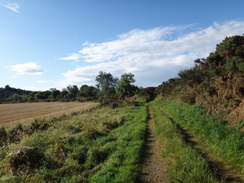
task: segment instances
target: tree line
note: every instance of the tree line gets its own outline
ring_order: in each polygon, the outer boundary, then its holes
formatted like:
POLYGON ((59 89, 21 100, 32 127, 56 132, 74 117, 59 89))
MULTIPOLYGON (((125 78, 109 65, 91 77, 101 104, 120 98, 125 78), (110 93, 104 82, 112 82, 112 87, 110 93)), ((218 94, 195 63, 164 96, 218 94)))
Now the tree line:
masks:
POLYGON ((126 97, 130 97, 136 95, 134 94, 142 95, 146 96, 148 99, 153 97, 154 91, 154 87, 144 88, 140 88, 134 85, 135 79, 134 74, 130 73, 126 73, 122 74, 120 78, 116 78, 110 73, 100 71, 95 80, 96 82, 96 87, 94 86, 82 85, 80 88, 76 85, 70 85, 63 89, 59 90, 55 88, 51 88, 50 90, 44 91, 30 91, 19 89, 14 88, 7 85, 3 88, 0 88, 0 103, 23 102, 44 102, 59 101, 63 102, 76 101, 92 101, 97 100, 104 104, 109 103, 112 101, 124 100, 126 97))

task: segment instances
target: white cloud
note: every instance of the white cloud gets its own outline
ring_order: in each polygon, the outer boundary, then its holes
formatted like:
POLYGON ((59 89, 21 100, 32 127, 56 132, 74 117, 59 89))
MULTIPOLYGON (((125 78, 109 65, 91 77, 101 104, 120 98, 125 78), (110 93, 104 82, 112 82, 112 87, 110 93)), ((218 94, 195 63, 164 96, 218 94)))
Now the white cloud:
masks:
POLYGON ((28 62, 28 63, 13 65, 14 66, 10 66, 10 70, 15 71, 17 75, 42 75, 44 71, 44 70, 40 68, 42 67, 35 62, 28 62))
POLYGON ((123 73, 133 72, 136 78, 138 86, 146 86, 153 85, 155 86, 172 77, 176 77, 179 70, 188 68, 194 65, 193 61, 197 58, 205 57, 215 50, 216 44, 221 42, 226 36, 238 35, 243 34, 244 26, 244 21, 230 21, 221 24, 215 23, 211 26, 194 32, 189 32, 189 26, 183 27, 160 27, 148 30, 133 30, 127 33, 119 35, 115 40, 101 43, 84 43, 82 48, 78 53, 74 53, 66 57, 60 59, 63 60, 78 60, 89 63, 89 66, 82 67, 78 67, 63 74, 64 80, 59 82, 63 88, 69 84, 94 84, 95 78, 99 71, 109 72, 118 77, 123 73))
POLYGON ((78 53, 72 53, 74 54, 69 54, 69 56, 61 58, 58 59, 60 60, 69 60, 78 61, 80 59, 81 55, 78 53))
POLYGON ((10 3, 3 5, 4 7, 9 9, 17 13, 19 12, 19 8, 20 8, 19 4, 16 2, 12 2, 14 3, 10 3))

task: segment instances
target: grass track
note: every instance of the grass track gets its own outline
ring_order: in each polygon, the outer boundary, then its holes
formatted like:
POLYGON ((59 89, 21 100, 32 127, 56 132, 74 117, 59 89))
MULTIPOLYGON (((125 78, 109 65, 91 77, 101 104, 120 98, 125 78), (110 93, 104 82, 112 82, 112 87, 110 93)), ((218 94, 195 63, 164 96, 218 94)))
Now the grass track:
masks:
POLYGON ((151 104, 150 107, 154 115, 154 123, 156 131, 156 135, 159 139, 162 147, 161 150, 161 154, 165 162, 166 167, 167 175, 170 181, 175 183, 182 182, 194 183, 199 182, 213 183, 217 183, 218 181, 214 175, 210 170, 207 163, 203 157, 195 150, 188 145, 184 140, 184 136, 178 128, 176 124, 172 123, 168 116, 164 114, 160 108, 153 104, 151 104))
POLYGON ((244 182, 243 160, 244 156, 243 135, 239 132, 234 130, 230 130, 223 122, 219 122, 209 117, 202 117, 202 111, 193 106, 182 104, 178 101, 156 102, 153 103, 163 110, 164 115, 176 128, 181 135, 185 142, 187 144, 197 152, 206 162, 211 172, 215 174, 215 177, 217 177, 219 182, 244 182))

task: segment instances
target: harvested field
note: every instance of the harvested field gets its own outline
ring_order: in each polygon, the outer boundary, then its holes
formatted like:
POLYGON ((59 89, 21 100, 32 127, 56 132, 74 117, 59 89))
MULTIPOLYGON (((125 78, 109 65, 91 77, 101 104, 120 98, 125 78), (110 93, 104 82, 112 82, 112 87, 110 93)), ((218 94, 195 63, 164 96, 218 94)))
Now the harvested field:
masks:
POLYGON ((0 104, 0 124, 1 124, 8 127, 14 124, 14 123, 21 122, 19 123, 27 122, 34 118, 41 118, 49 116, 56 116, 76 111, 89 109, 98 105, 98 103, 88 102, 79 103, 77 102, 70 102, 66 103, 56 102, 51 102, 47 103, 45 102, 41 102, 39 103, 29 103, 7 104, 0 104))

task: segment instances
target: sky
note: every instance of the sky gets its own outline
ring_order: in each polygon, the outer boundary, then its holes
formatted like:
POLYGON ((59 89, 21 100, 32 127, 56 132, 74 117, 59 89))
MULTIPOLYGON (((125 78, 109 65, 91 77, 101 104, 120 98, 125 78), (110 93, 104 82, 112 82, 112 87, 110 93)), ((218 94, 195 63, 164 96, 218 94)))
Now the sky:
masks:
POLYGON ((169 79, 177 76, 179 71, 194 66, 194 59, 207 57, 210 52, 214 52, 217 44, 221 42, 226 36, 240 35, 244 34, 244 0, 139 0, 12 0, 0 0, 0 88, 8 85, 12 87, 36 91, 44 91, 53 88, 62 89, 70 85, 80 86, 85 84, 95 86, 95 79, 100 70, 109 73, 118 78, 125 73, 133 73, 135 77, 135 85, 142 87, 156 86, 169 79))

